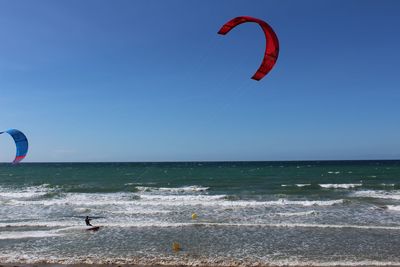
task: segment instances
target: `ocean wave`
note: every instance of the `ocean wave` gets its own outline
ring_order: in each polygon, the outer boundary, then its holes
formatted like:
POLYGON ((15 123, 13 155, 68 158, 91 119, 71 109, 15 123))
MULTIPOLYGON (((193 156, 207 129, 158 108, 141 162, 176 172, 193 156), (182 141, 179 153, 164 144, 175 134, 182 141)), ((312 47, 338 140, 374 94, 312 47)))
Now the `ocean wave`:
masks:
POLYGON ((118 206, 147 205, 172 205, 176 206, 185 205, 207 205, 207 202, 218 200, 224 200, 225 195, 157 195, 147 194, 125 193, 66 193, 57 198, 36 200, 25 199, 27 200, 16 199, 7 203, 13 205, 39 205, 46 206, 65 205, 70 206, 74 205, 79 207, 75 212, 82 213, 90 207, 111 206, 118 206))
POLYGON ((34 238, 40 238, 58 236, 64 235, 63 234, 52 231, 3 231, 1 232, 0 233, 0 240, 9 239, 15 239, 34 238))
POLYGON ((320 187, 325 188, 342 189, 348 189, 362 186, 363 185, 359 183, 355 184, 349 183, 351 184, 319 184, 320 187))
MULTIPOLYGON (((341 224, 323 224, 301 223, 262 223, 240 222, 213 222, 197 220, 193 222, 176 222, 154 221, 122 222, 114 222, 108 223, 104 222, 97 224, 101 227, 114 227, 118 228, 143 227, 168 228, 199 226, 209 227, 213 226, 222 227, 263 227, 286 228, 326 228, 343 229, 347 228, 354 229, 390 230, 400 230, 400 226, 384 225, 363 225, 341 224)), ((61 228, 50 231, 42 231, 56 234, 59 233, 71 231, 82 231, 88 228, 81 224, 69 221, 59 222, 54 221, 52 222, 33 222, 7 223, 0 223, 0 228, 38 227, 61 228)))
POLYGON ((4 200, 33 199, 37 199, 45 196, 54 191, 55 190, 51 188, 50 189, 49 184, 41 184, 43 185, 35 186, 30 186, 22 188, 12 188, 0 187, 0 199, 4 200))
POLYGON ((109 211, 109 212, 114 214, 133 215, 148 215, 163 214, 167 214, 173 212, 170 210, 163 210, 145 209, 138 209, 137 207, 133 209, 115 210, 109 211))
POLYGON ((396 200, 400 200, 400 190, 391 191, 377 190, 364 190, 360 191, 354 192, 351 194, 351 196, 356 197, 369 198, 388 199, 396 200))
POLYGON ((317 214, 317 212, 313 210, 309 211, 296 212, 292 212, 276 213, 271 215, 275 215, 284 217, 299 216, 304 216, 313 215, 317 214))
POLYGON ((312 186, 311 185, 311 184, 294 184, 298 187, 312 186))
POLYGON ((140 200, 150 201, 157 200, 176 202, 175 201, 181 202, 188 201, 188 202, 193 201, 198 201, 198 200, 202 201, 223 200, 227 196, 225 195, 151 195, 141 194, 140 196, 140 200))
POLYGON ((126 186, 139 186, 150 185, 154 185, 157 183, 153 182, 131 182, 123 184, 126 186))
MULTIPOLYGON (((15 205, 20 205, 24 206, 29 205, 40 205, 45 206, 62 205, 66 205, 70 206, 75 205, 80 207, 78 208, 86 209, 89 207, 97 206, 112 205, 121 205, 132 204, 135 199, 139 199, 139 196, 133 193, 126 193, 120 192, 122 193, 64 193, 55 198, 52 198, 36 200, 29 199, 25 200, 16 199, 9 202, 8 204, 15 205)), ((78 212, 82 212, 84 210, 75 210, 78 212)))
POLYGON ((275 205, 280 206, 292 205, 307 206, 330 206, 343 203, 343 199, 331 200, 296 200, 278 199, 280 200, 272 201, 263 201, 265 202, 249 201, 254 205, 260 205, 271 206, 275 205))
POLYGON ((393 183, 388 184, 386 183, 382 183, 379 185, 386 187, 393 187, 396 185, 393 183))
POLYGON ((271 206, 284 206, 289 205, 312 206, 329 206, 343 203, 343 199, 331 200, 291 200, 283 199, 267 201, 243 200, 227 200, 227 196, 223 195, 194 195, 186 196, 178 195, 180 196, 162 195, 141 195, 140 198, 144 201, 136 203, 139 205, 144 204, 171 206, 184 205, 218 206, 229 207, 248 207, 271 206))
POLYGON ((292 186, 301 187, 311 186, 311 184, 297 184, 293 185, 285 184, 281 184, 281 187, 288 187, 292 186))
MULTIPOLYGON (((43 198, 38 200, 26 199, 14 199, 6 203, 6 205, 17 206, 27 206, 31 205, 36 206, 68 206, 73 208, 76 213, 83 213, 95 208, 107 206, 114 207, 117 211, 122 207, 123 210, 132 209, 143 206, 161 206, 159 207, 173 206, 180 207, 180 206, 229 207, 229 208, 242 207, 285 206, 289 205, 308 206, 329 206, 343 203, 343 199, 327 200, 296 200, 282 199, 266 201, 246 200, 232 200, 231 196, 223 195, 193 194, 174 195, 176 194, 155 194, 139 193, 122 192, 118 193, 64 193, 52 198, 43 198)), ((132 213, 141 211, 131 210, 132 213)))
POLYGON ((91 209, 86 207, 85 208, 77 207, 79 208, 74 208, 73 211, 79 213, 83 213, 87 214, 86 213, 90 212, 91 209))
POLYGON ((83 223, 79 224, 78 222, 74 221, 23 221, 21 222, 1 222, 0 224, 0 228, 7 228, 5 229, 14 228, 37 227, 40 228, 49 228, 70 227, 78 227, 83 223))
POLYGON ((386 206, 388 210, 396 211, 400 211, 400 205, 388 205, 386 206))
POLYGON ((209 188, 210 187, 206 187, 194 185, 192 186, 188 186, 172 188, 164 187, 152 187, 140 186, 136 186, 136 188, 138 191, 139 192, 162 192, 181 193, 200 192, 204 192, 208 190, 209 188))

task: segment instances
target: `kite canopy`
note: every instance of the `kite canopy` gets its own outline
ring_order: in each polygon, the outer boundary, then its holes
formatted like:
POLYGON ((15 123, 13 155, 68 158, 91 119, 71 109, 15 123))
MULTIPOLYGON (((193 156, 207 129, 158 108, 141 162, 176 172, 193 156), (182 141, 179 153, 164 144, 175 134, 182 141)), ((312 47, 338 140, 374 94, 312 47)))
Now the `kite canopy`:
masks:
POLYGON ((26 137, 21 131, 15 129, 11 129, 3 132, 0 132, 0 134, 7 133, 12 137, 16 145, 16 156, 13 162, 14 164, 18 163, 24 159, 27 153, 28 149, 28 141, 26 137))
POLYGON ((224 35, 226 34, 235 27, 240 24, 248 22, 253 22, 259 24, 263 31, 265 35, 266 41, 266 46, 263 60, 260 66, 256 72, 251 78, 257 81, 261 79, 272 69, 275 64, 278 57, 279 51, 279 42, 277 37, 275 33, 271 27, 264 21, 259 19, 248 16, 241 16, 233 19, 224 24, 218 32, 218 34, 224 35))

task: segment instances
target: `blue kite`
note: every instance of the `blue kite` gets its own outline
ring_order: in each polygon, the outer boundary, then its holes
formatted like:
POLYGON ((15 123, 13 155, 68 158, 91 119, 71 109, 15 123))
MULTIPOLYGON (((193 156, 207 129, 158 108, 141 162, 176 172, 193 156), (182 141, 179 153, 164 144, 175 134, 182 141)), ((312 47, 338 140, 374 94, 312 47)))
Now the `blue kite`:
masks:
POLYGON ((16 156, 12 164, 16 164, 23 160, 26 156, 28 151, 28 141, 26 137, 21 131, 14 129, 9 129, 9 130, 1 132, 0 133, 0 134, 5 133, 7 133, 13 138, 16 145, 16 156))

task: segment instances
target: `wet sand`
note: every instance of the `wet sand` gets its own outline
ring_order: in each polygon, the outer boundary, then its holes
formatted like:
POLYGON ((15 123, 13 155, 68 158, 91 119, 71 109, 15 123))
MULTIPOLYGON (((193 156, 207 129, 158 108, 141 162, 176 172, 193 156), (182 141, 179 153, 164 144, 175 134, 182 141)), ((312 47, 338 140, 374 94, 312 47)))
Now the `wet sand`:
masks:
MULTIPOLYGON (((0 264, 0 267, 131 267, 182 267, 186 266, 207 267, 229 267, 228 265, 226 266, 220 265, 216 266, 206 265, 200 265, 196 264, 192 265, 167 265, 169 264, 163 265, 146 265, 124 264, 69 264, 46 264, 48 263, 42 264, 21 264, 17 263, 13 264, 7 264, 0 264)), ((326 267, 326 265, 292 265, 283 265, 281 266, 304 267, 311 267, 309 266, 317 267, 322 266, 326 267)), ((347 267, 345 266, 358 267, 365 267, 365 265, 352 265, 350 262, 349 265, 331 265, 336 267, 340 266, 347 267)), ((258 267, 265 266, 278 266, 276 265, 258 265, 258 267)), ((379 265, 367 265, 371 267, 377 266, 381 266, 379 265)), ((242 266, 253 266, 249 265, 243 264, 242 266)), ((392 266, 394 265, 389 265, 392 266)))

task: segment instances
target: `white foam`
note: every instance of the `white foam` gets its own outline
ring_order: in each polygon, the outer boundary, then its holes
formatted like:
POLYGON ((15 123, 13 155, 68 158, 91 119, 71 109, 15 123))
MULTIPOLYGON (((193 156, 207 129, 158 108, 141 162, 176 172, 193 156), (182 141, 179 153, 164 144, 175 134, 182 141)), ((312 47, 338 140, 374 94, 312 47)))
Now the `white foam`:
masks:
MULTIPOLYGON (((263 223, 241 222, 212 222, 198 220, 194 222, 178 222, 156 221, 128 221, 114 222, 102 222, 98 224, 103 227, 116 227, 120 228, 141 227, 154 227, 158 228, 175 227, 204 226, 238 227, 264 227, 287 228, 332 228, 341 229, 345 228, 360 229, 393 230, 400 230, 400 226, 370 225, 335 224, 323 224, 301 223, 263 223)), ((81 231, 87 228, 84 225, 69 221, 59 222, 55 221, 51 222, 37 222, 33 221, 31 222, 7 223, 0 223, 0 227, 58 227, 59 229, 48 231, 31 231, 34 232, 42 232, 46 235, 51 234, 57 234, 70 231, 81 231)))
MULTIPOLYGON (((359 225, 343 224, 318 224, 296 223, 235 223, 203 222, 199 221, 195 222, 180 223, 164 222, 157 221, 152 222, 123 222, 103 223, 99 226, 104 227, 131 228, 145 228, 149 227, 160 228, 173 228, 197 226, 212 227, 210 226, 225 227, 261 227, 284 228, 301 228, 346 229, 382 230, 393 230, 400 231, 400 226, 359 225)), ((59 236, 66 232, 83 231, 86 227, 79 225, 66 226, 65 224, 58 224, 65 228, 49 231, 32 231, 16 232, 18 231, 3 232, 0 235, 0 239, 36 238, 43 237, 59 236)), ((34 226, 28 223, 27 222, 24 226, 34 226)), ((45 226, 44 224, 39 226, 45 226)))
POLYGON ((48 199, 44 199, 32 201, 30 200, 16 200, 12 201, 13 204, 22 205, 41 205, 45 206, 62 205, 67 205, 69 206, 74 205, 79 206, 77 212, 81 212, 85 208, 94 206, 115 205, 119 205, 130 204, 134 201, 137 196, 133 193, 64 193, 61 197, 48 199))
POLYGON ((87 213, 91 210, 88 208, 81 208, 77 207, 79 208, 74 208, 73 210, 78 213, 87 213))
POLYGON ((285 217, 298 216, 302 216, 315 215, 316 213, 316 211, 313 210, 309 211, 297 212, 293 212, 277 213, 271 215, 275 215, 285 217))
POLYGON ((353 192, 351 196, 356 197, 377 198, 380 199, 387 199, 400 200, 400 191, 398 190, 393 191, 375 190, 363 190, 361 191, 353 192))
POLYGON ((11 231, 3 232, 4 231, 0 232, 0 240, 9 239, 14 239, 33 238, 40 238, 47 237, 58 236, 62 235, 61 233, 57 233, 52 231, 11 231))
POLYGON ((157 206, 161 207, 172 206, 194 206, 215 207, 219 206, 232 208, 237 207, 283 206, 288 205, 313 206, 329 206, 343 203, 343 199, 331 200, 291 200, 283 199, 267 201, 243 200, 228 200, 226 195, 209 195, 205 194, 187 195, 165 195, 141 193, 65 193, 56 198, 43 199, 37 200, 14 200, 6 205, 19 205, 28 206, 32 205, 47 206, 72 206, 75 212, 79 213, 83 213, 93 209, 108 206, 114 210, 119 210, 118 206, 123 210, 127 210, 132 213, 141 213, 135 210, 136 207, 151 206, 157 206))
POLYGON ((239 200, 235 201, 226 200, 224 195, 219 195, 207 196, 203 195, 193 196, 194 195, 186 196, 172 196, 150 195, 141 195, 141 201, 136 204, 141 205, 145 204, 150 205, 178 206, 189 205, 214 206, 231 207, 249 207, 272 206, 301 205, 299 206, 329 206, 343 203, 343 199, 333 200, 322 200, 318 201, 304 200, 291 200, 283 199, 268 201, 239 200))
POLYGON ((276 205, 291 205, 310 206, 329 206, 343 203, 343 199, 334 200, 318 201, 311 201, 307 200, 301 201, 281 199, 277 201, 272 201, 266 202, 267 204, 276 205))
POLYGON ((167 214, 173 212, 169 210, 162 210, 146 209, 135 207, 134 209, 114 210, 108 211, 111 213, 116 214, 133 215, 137 214, 140 215, 144 215, 161 214, 167 214))
POLYGON ((309 186, 312 184, 296 184, 297 187, 302 187, 309 186))
POLYGON ((50 185, 46 184, 42 184, 44 185, 36 186, 31 186, 23 188, 10 188, 0 187, 0 199, 10 200, 27 199, 33 199, 44 196, 45 195, 52 191, 52 189, 48 187, 50 185))
POLYGON ((319 184, 320 187, 325 188, 343 189, 346 189, 358 187, 362 186, 363 185, 359 183, 355 184, 351 184, 352 183, 348 184, 319 184))
POLYGON ((7 199, 26 199, 41 196, 43 196, 47 194, 47 192, 30 192, 23 191, 19 192, 0 192, 0 197, 7 199))
POLYGON ((140 186, 136 186, 136 189, 140 192, 162 192, 181 193, 200 192, 208 191, 209 187, 205 187, 194 185, 192 186, 187 186, 174 188, 162 187, 150 187, 140 186))
POLYGON ((25 221, 21 222, 18 222, 0 223, 0 228, 20 227, 46 227, 50 228, 63 227, 80 226, 76 223, 78 222, 66 221, 25 221))
POLYGON ((120 224, 116 223, 104 224, 105 226, 114 227, 172 227, 195 226, 214 226, 237 227, 265 227, 288 228, 330 228, 343 229, 347 228, 356 229, 363 229, 386 230, 400 230, 400 226, 385 226, 367 225, 333 224, 318 224, 296 223, 235 223, 201 222, 178 223, 162 222, 139 222, 135 223, 124 223, 120 224))
MULTIPOLYGON (((312 184, 296 184, 293 186, 300 187, 310 186, 312 184)), ((289 187, 294 185, 282 184, 280 185, 283 187, 289 187)))
POLYGON ((389 210, 396 211, 400 211, 400 205, 387 205, 387 209, 389 210))
POLYGON ((123 184, 126 186, 130 186, 135 185, 135 186, 152 185, 157 184, 153 182, 144 182, 146 183, 138 182, 129 182, 131 183, 127 183, 123 184))
POLYGON ((393 183, 389 184, 383 183, 380 184, 383 186, 393 187, 396 185, 393 183))
POLYGON ((222 200, 227 196, 223 195, 147 195, 143 194, 139 196, 141 200, 149 201, 158 200, 169 201, 173 202, 178 201, 178 202, 189 201, 187 202, 194 201, 207 201, 218 200, 222 200))

